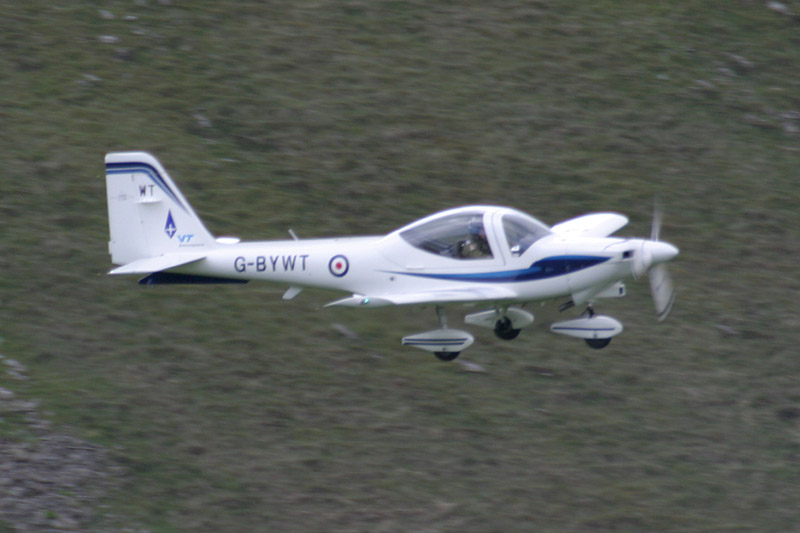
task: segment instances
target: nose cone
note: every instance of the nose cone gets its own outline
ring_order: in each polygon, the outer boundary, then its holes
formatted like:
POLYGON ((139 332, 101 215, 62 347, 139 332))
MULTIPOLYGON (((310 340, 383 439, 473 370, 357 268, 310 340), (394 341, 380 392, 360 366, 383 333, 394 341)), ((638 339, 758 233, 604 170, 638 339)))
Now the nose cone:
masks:
POLYGON ((665 263, 675 258, 679 253, 678 248, 666 242, 660 241, 648 241, 646 247, 652 258, 652 264, 665 263))

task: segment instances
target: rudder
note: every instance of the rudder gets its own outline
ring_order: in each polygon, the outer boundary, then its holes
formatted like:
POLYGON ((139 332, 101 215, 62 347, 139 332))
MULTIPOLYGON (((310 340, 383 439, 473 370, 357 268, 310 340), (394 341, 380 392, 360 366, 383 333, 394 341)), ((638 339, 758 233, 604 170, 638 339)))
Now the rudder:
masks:
POLYGON ((105 160, 110 239, 109 248, 113 264, 124 265, 141 259, 155 257, 174 252, 196 252, 207 246, 214 246, 214 239, 156 158, 147 152, 113 152, 106 155, 105 160))

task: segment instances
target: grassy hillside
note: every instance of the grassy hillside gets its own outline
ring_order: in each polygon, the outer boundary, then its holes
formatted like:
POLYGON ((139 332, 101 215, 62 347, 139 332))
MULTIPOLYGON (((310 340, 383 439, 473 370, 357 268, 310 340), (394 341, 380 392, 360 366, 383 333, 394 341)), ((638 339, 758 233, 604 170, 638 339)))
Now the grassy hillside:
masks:
MULTIPOLYGON (((92 528, 142 527, 152 531, 645 531, 776 531, 796 528, 800 500, 797 277, 800 144, 800 52, 797 19, 757 1, 597 2, 214 2, 210 1, 54 2, 0 3, 0 274, 0 352, 26 364, 31 380, 13 385, 18 394, 39 400, 57 428, 102 445, 129 473, 92 528), (133 279, 109 278, 103 154, 118 149, 149 149, 161 159, 213 233, 252 238, 283 238, 290 227, 302 236, 382 233, 441 208, 470 203, 512 204, 550 224, 592 210, 616 210, 632 218, 622 234, 648 235, 654 194, 667 207, 663 236, 682 249, 673 273, 681 292, 670 321, 656 325, 646 283, 631 284, 628 298, 598 306, 626 323, 626 332, 602 353, 545 332, 549 308, 512 344, 475 330, 478 343, 462 356, 487 370, 476 374, 399 345, 400 336, 434 326, 432 309, 320 310, 335 294, 307 291, 290 303, 280 301, 281 286, 140 288, 133 279), (358 338, 344 337, 333 325, 345 324, 358 338)), ((6 419, 0 437, 21 439, 6 419)))

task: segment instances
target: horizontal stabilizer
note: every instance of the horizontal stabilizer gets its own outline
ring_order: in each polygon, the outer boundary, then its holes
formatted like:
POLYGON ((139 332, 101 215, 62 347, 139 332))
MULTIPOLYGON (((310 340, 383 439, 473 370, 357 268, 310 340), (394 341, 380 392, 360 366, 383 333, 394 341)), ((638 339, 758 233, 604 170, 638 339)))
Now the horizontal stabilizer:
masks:
POLYGON ((568 220, 551 227, 551 231, 556 234, 561 236, 578 237, 607 237, 623 227, 628 223, 628 218, 623 215, 615 213, 595 213, 568 220))
POLYGON ((144 274, 166 270, 199 261, 206 257, 206 253, 198 253, 196 254, 169 254, 155 257, 143 258, 114 269, 108 273, 112 275, 129 274, 144 274))

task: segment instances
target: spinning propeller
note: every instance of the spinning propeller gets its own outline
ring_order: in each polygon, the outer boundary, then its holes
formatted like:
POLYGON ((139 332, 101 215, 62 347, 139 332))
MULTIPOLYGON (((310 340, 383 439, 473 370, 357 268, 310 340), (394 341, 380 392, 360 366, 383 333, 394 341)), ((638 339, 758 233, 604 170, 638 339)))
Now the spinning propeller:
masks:
POLYGON ((639 252, 632 265, 632 270, 635 278, 639 279, 645 272, 649 276, 651 292, 657 316, 659 322, 664 320, 670 313, 675 297, 675 292, 671 277, 667 269, 666 263, 678 255, 679 251, 675 246, 659 240, 663 214, 660 207, 657 203, 654 212, 650 240, 643 240, 639 252))

